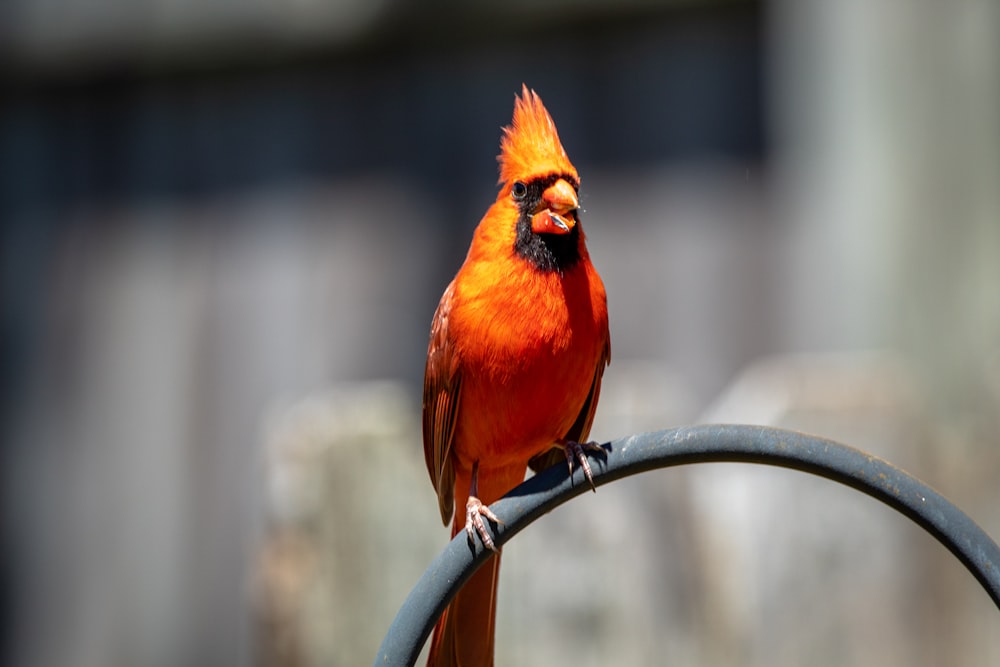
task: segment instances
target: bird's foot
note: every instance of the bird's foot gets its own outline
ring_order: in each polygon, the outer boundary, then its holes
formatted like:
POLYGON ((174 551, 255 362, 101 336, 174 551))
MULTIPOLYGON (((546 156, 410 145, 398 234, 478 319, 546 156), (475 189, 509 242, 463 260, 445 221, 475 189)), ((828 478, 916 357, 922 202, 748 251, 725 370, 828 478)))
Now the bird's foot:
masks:
POLYGON ((585 476, 594 491, 596 491, 591 468, 587 454, 588 450, 606 456, 608 452, 596 442, 590 442, 580 443, 573 441, 566 441, 563 445, 566 458, 571 476, 574 466, 574 461, 578 462, 582 468, 585 476))
POLYGON ((470 542, 474 543, 477 532, 485 547, 499 554, 499 552, 483 521, 484 516, 492 522, 499 524, 504 524, 493 512, 474 495, 470 495, 467 501, 465 529, 470 542))

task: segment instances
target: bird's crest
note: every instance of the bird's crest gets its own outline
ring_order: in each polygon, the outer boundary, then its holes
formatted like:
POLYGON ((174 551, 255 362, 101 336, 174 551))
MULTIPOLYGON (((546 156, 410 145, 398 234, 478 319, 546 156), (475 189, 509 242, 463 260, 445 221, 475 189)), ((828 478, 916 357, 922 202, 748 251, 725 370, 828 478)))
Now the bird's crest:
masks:
POLYGON ((512 124, 505 128, 501 143, 501 153, 497 158, 500 164, 500 184, 556 173, 572 174, 575 178, 577 173, 561 144, 554 122, 537 94, 522 83, 522 94, 515 101, 512 124))

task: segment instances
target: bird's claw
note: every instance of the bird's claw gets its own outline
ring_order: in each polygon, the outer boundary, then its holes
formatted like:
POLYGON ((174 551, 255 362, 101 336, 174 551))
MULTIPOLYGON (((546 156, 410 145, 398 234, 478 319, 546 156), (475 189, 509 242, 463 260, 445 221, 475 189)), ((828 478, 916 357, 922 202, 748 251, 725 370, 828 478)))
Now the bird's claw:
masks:
POLYGON ((484 546, 494 552, 499 553, 497 548, 487 529, 482 517, 484 516, 492 522, 502 525, 504 522, 497 517, 493 512, 474 495, 470 495, 467 501, 465 530, 470 541, 474 544, 477 532, 484 546))
POLYGON ((591 486, 592 490, 596 492, 596 487, 593 478, 591 467, 586 452, 591 451, 605 455, 607 452, 597 442, 590 442, 580 443, 573 441, 566 441, 564 444, 564 450, 570 474, 572 475, 574 464, 574 460, 579 462, 584 472, 584 474, 591 486))

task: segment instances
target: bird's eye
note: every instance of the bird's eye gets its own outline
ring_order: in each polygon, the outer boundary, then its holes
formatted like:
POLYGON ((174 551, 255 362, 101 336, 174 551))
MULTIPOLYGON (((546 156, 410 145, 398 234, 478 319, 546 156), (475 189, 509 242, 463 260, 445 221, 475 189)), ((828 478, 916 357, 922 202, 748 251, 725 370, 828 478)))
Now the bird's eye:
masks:
POLYGON ((513 184, 512 189, 512 195, 515 200, 523 200, 527 193, 527 186, 522 182, 518 181, 513 184))

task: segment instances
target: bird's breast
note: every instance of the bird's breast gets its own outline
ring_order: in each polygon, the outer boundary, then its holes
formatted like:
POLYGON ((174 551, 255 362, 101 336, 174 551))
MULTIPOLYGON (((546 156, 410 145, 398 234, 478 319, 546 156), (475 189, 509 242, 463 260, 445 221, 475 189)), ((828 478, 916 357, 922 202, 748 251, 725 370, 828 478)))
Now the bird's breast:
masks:
POLYGON ((463 380, 462 405, 455 436, 463 445, 455 448, 468 461, 458 461, 460 465, 483 459, 499 464, 523 462, 551 446, 554 441, 564 436, 578 416, 588 394, 607 339, 607 318, 604 293, 595 272, 582 268, 563 275, 526 272, 508 273, 502 284, 485 287, 472 280, 458 283, 457 301, 451 315, 455 340, 464 342, 458 349, 463 380))

